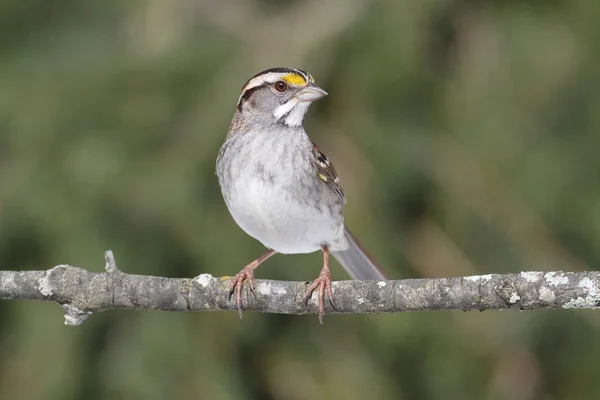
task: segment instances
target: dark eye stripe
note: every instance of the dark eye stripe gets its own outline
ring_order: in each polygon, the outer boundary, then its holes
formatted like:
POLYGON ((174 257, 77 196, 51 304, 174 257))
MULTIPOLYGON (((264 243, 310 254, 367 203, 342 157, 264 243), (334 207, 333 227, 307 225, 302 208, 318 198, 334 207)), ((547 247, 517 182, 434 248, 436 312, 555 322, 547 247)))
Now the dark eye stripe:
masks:
POLYGON ((256 86, 246 90, 242 95, 241 94, 240 100, 237 106, 237 108, 240 112, 242 109, 242 103, 246 102, 252 95, 255 91, 266 86, 266 83, 262 85, 256 86))
MULTIPOLYGON (((245 86, 253 79, 262 75, 270 73, 297 73, 305 77, 307 82, 312 81, 310 74, 303 70, 290 68, 277 67, 279 68, 272 68, 258 73, 248 80, 244 86, 245 86)), ((268 83, 264 83, 264 84, 248 89, 244 91, 236 108, 240 111, 242 110, 242 104, 248 100, 252 95, 255 91, 268 85, 268 83)))

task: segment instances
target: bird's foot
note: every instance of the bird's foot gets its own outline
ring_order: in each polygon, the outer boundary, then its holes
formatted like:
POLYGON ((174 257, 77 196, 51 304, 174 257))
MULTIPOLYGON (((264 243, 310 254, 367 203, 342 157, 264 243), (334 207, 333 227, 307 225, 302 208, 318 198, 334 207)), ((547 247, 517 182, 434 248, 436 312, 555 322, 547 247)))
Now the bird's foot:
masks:
POLYGON ((247 281, 250 291, 256 296, 253 283, 254 275, 254 269, 277 252, 275 250, 269 249, 258 258, 246 266, 237 274, 231 279, 228 290, 229 294, 229 299, 230 301, 235 290, 236 293, 236 302, 240 319, 242 318, 242 290, 244 281, 247 281))
POLYGON ((314 291, 318 288, 318 309, 319 321, 322 325, 325 312, 324 299, 326 290, 330 302, 333 307, 336 308, 333 297, 331 276, 330 271, 327 265, 322 268, 318 278, 311 283, 306 289, 306 293, 303 299, 306 304, 311 297, 314 291))
POLYGON ((251 292, 255 295, 255 291, 253 283, 254 277, 254 268, 252 263, 244 268, 230 280, 229 289, 228 287, 229 295, 229 299, 230 301, 234 292, 236 293, 236 302, 240 319, 242 318, 242 292, 244 281, 246 281, 251 292))

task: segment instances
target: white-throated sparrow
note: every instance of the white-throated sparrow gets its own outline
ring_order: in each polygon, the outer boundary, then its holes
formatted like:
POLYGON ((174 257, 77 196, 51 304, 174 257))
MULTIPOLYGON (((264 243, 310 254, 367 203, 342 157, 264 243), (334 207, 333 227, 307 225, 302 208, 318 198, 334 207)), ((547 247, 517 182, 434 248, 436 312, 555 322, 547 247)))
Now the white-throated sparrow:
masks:
POLYGON ((226 139, 218 154, 216 169, 223 196, 233 218, 243 230, 270 249, 244 268, 230 281, 229 296, 236 292, 236 301, 241 317, 241 297, 243 281, 247 281, 251 291, 255 268, 275 253, 294 254, 323 250, 324 264, 318 278, 307 288, 306 301, 318 287, 319 317, 321 323, 324 312, 324 296, 326 291, 334 308, 329 267, 329 251, 354 279, 381 280, 387 279, 361 247, 344 224, 343 210, 345 196, 333 165, 308 136, 302 125, 304 116, 312 102, 328 94, 316 85, 311 75, 304 71, 291 68, 273 68, 256 74, 243 86, 226 139))

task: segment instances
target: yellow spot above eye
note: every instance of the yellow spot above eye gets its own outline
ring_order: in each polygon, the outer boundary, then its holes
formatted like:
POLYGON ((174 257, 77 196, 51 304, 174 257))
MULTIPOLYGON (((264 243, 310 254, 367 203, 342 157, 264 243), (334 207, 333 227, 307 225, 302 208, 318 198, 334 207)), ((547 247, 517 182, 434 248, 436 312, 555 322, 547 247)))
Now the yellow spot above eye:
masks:
POLYGON ((328 178, 324 175, 320 173, 319 174, 319 178, 326 182, 328 181, 328 178))
POLYGON ((295 85, 303 85, 307 83, 305 78, 301 75, 296 73, 291 73, 282 77, 283 80, 290 84, 295 85))

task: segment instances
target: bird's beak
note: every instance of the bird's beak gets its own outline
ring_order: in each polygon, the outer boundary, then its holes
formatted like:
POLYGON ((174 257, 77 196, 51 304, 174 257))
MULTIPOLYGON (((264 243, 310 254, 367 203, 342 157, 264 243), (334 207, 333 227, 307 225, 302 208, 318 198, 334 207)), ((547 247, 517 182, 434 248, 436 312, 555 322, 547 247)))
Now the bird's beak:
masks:
POLYGON ((313 83, 309 82, 306 87, 297 93, 295 97, 301 101, 312 102, 321 98, 329 94, 328 93, 313 83))

